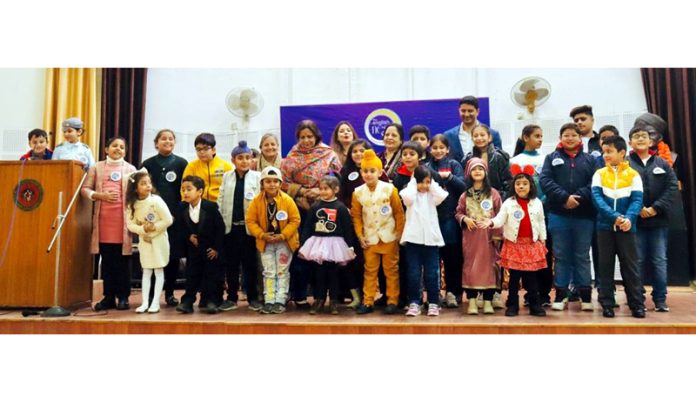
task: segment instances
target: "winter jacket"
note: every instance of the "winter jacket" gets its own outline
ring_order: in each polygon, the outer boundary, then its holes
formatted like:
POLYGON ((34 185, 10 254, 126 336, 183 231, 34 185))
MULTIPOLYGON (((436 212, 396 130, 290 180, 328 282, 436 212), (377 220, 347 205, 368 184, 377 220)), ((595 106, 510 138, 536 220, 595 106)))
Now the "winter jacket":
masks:
MULTIPOLYGON (((199 159, 189 162, 189 163, 183 173, 182 179, 189 175, 198 176, 204 181, 205 185, 202 198, 215 202, 218 196, 224 173, 233 169, 231 163, 224 160, 216 155, 210 162, 204 162, 199 159)), ((181 195, 183 200, 183 192, 182 190, 181 195)))
POLYGON ((546 156, 539 181, 546 198, 546 204, 550 212, 555 214, 578 218, 595 219, 596 213, 592 200, 591 184, 593 175, 597 168, 595 158, 581 150, 573 158, 559 145, 555 151, 546 156), (573 209, 566 209, 564 205, 570 195, 580 195, 579 206, 573 209))
MULTIPOLYGON (((277 196, 274 199, 277 210, 276 216, 280 227, 280 233, 283 237, 289 248, 293 252, 299 248, 299 228, 301 220, 299 210, 293 199, 286 193, 279 191, 277 196), (281 212, 285 212, 285 217, 280 219, 281 212)), ((268 232, 267 199, 264 192, 262 190, 252 201, 245 216, 245 221, 248 232, 256 239, 256 247, 259 252, 265 251, 266 242, 263 238, 264 234, 268 232)))
POLYGON ((439 226, 439 224, 436 207, 442 203, 447 197, 448 193, 439 186, 436 181, 431 181, 428 193, 422 193, 417 190, 417 184, 415 178, 412 177, 406 188, 400 191, 400 195, 407 208, 405 224, 400 244, 404 245, 407 242, 420 245, 441 247, 445 245, 439 226))
POLYGON ((616 167, 608 166, 598 170, 594 174, 592 180, 592 188, 593 202, 597 210, 597 230, 612 231, 618 231, 614 224, 617 218, 622 216, 630 220, 632 225, 630 231, 635 233, 636 229, 637 218, 643 206, 643 187, 640 174, 629 166, 629 161, 623 161, 616 167))
POLYGON ((646 207, 653 207, 658 215, 646 219, 638 217, 638 228, 655 228, 660 227, 665 228, 669 227, 669 220, 668 211, 672 206, 678 190, 678 181, 675 173, 668 163, 658 156, 652 154, 645 165, 637 154, 631 153, 628 159, 630 166, 640 174, 643 186, 643 205, 646 207))
MULTIPOLYGON (((509 167, 509 156, 505 151, 495 148, 492 143, 489 144, 487 152, 488 156, 488 170, 487 175, 491 186, 499 192, 502 199, 506 199, 511 191, 510 187, 512 180, 512 176, 509 167)), ((468 153, 462 162, 463 169, 466 170, 466 166, 469 160, 474 157, 481 157, 481 153, 479 149, 475 147, 473 151, 468 153)))
MULTIPOLYGON (((498 214, 492 220, 493 228, 498 228, 503 227, 503 236, 506 239, 516 243, 521 221, 524 217, 524 213, 515 196, 504 201, 498 214)), ((533 241, 545 241, 547 236, 545 223, 543 203, 537 198, 529 200, 528 207, 532 229, 532 233, 533 241)))

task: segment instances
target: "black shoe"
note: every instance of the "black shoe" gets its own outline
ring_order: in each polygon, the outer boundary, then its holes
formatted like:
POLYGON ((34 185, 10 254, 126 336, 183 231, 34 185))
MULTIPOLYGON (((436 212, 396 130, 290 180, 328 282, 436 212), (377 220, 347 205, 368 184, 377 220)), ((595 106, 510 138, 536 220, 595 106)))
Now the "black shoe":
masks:
POLYGON ((385 296, 383 296, 379 298, 381 299, 376 300, 374 304, 376 306, 386 306, 387 304, 387 297, 385 296))
POLYGON ((273 304, 271 303, 265 303, 261 310, 260 311, 261 314, 272 314, 273 312, 273 304))
POLYGON ((176 311, 179 312, 186 314, 190 314, 193 313, 193 305, 189 303, 181 303, 176 307, 176 311))
POLYGON ((123 299, 119 300, 117 305, 116 306, 116 310, 129 310, 129 303, 127 299, 123 299))
POLYGON ((302 301, 294 301, 295 306, 296 310, 305 311, 306 311, 310 310, 311 306, 306 300, 302 301))
POLYGON ((179 300, 175 297, 172 295, 168 296, 167 296, 165 300, 166 300, 166 304, 171 307, 175 307, 178 306, 179 302, 179 300))
POLYGON ((218 306, 213 302, 208 302, 205 307, 204 312, 208 313, 209 314, 214 314, 218 313, 218 306))
POLYGON ((397 313, 399 310, 396 304, 388 304, 384 310, 384 314, 388 315, 392 315, 397 313))
POLYGON ((94 305, 94 310, 97 311, 101 311, 105 310, 114 309, 116 306, 114 299, 104 297, 100 302, 99 302, 94 305))
POLYGON ((529 310, 529 314, 533 316, 546 316, 546 312, 541 305, 536 304, 538 305, 530 305, 529 310))
POLYGON ((314 315, 320 313, 323 309, 323 305, 325 304, 318 300, 316 300, 312 305, 309 312, 310 315, 314 315))
POLYGON ((374 308, 372 307, 374 306, 361 304, 355 311, 356 311, 356 314, 367 314, 372 313, 374 312, 374 308))
POLYGON ((641 307, 641 308, 632 309, 632 316, 635 318, 644 318, 646 317, 646 313, 644 308, 641 307))
POLYGON ((335 301, 331 301, 329 306, 330 314, 334 315, 338 315, 339 314, 338 307, 338 303, 335 301))
POLYGON ((511 317, 513 316, 517 316, 519 312, 519 305, 510 305, 512 306, 508 306, 505 312, 505 316, 511 317))
POLYGON ((602 313, 603 317, 609 318, 613 318, 616 316, 612 307, 603 307, 603 311, 602 313))

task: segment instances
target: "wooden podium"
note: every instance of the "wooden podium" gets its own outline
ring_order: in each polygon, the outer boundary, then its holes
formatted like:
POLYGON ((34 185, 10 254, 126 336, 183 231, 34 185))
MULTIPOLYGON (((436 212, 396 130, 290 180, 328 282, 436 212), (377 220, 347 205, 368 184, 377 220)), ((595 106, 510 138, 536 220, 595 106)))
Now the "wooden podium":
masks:
POLYGON ((62 213, 65 213, 73 195, 80 183, 84 172, 81 165, 74 161, 0 161, 0 307, 54 307, 56 262, 59 254, 58 305, 70 310, 92 302, 92 272, 93 258, 89 252, 91 224, 92 203, 79 194, 63 225, 59 240, 48 254, 47 249, 56 231, 59 201, 59 193, 62 192, 62 213))

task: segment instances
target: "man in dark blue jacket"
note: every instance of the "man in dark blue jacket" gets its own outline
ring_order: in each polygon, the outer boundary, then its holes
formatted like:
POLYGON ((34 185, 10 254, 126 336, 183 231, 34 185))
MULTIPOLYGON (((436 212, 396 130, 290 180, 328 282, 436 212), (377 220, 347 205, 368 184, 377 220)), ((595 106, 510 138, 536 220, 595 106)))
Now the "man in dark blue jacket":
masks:
POLYGON ((592 202, 591 183, 592 177, 597 168, 596 159, 582 150, 583 146, 579 131, 575 123, 567 123, 560 128, 560 142, 556 150, 546 157, 539 180, 542 190, 546 196, 546 205, 549 212, 548 230, 553 240, 553 252, 556 259, 554 285, 557 297, 551 307, 555 310, 564 310, 568 302, 568 288, 572 279, 580 294, 582 311, 593 311, 591 299, 591 271, 589 254, 594 231, 596 211, 592 202))
MULTIPOLYGON (((465 96, 460 100, 458 112, 462 123, 448 130, 443 133, 448 139, 450 146, 450 151, 449 156, 453 159, 461 163, 465 155, 473 150, 473 141, 471 137, 471 132, 474 126, 480 124, 477 118, 479 113, 479 103, 477 98, 473 96, 465 96)), ((490 129, 494 145, 496 149, 502 149, 502 142, 499 134, 496 130, 490 129)))
POLYGON ((637 239, 638 247, 637 260, 639 269, 644 281, 652 283, 653 290, 651 295, 657 312, 668 312, 669 308, 666 302, 667 288, 667 245, 669 226, 668 212, 678 188, 677 178, 673 170, 668 163, 658 156, 651 149, 651 141, 649 133, 645 128, 635 127, 629 133, 630 143, 632 151, 628 159, 631 167, 640 174, 643 184, 643 205, 637 224, 637 239))

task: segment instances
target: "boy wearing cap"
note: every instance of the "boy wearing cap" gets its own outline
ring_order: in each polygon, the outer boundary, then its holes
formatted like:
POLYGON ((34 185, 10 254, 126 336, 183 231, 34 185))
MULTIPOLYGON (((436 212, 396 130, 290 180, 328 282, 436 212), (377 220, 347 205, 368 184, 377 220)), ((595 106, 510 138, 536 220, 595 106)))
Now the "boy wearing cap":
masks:
POLYGON ((187 166, 183 174, 184 177, 190 175, 197 176, 204 180, 205 186, 205 192, 202 194, 204 199, 215 202, 218 197, 224 173, 233 169, 232 165, 228 162, 216 155, 216 140, 214 135, 209 133, 201 133, 194 139, 194 145, 198 159, 191 161, 187 166))
POLYGON ((219 310, 228 311, 237 309, 239 283, 240 263, 243 271, 244 288, 247 292, 250 310, 259 311, 263 306, 257 301, 258 295, 256 287, 257 275, 257 261, 256 254, 250 251, 255 249, 255 239, 250 235, 245 223, 245 216, 251 202, 260 192, 260 172, 251 170, 253 159, 253 154, 246 141, 240 141, 231 153, 231 159, 235 170, 225 172, 217 202, 225 224, 225 234, 223 254, 226 273, 227 289, 227 300, 222 303, 219 310))
POLYGON ((246 216, 246 226, 249 232, 255 239, 256 247, 260 255, 263 268, 263 284, 265 304, 261 310, 262 314, 279 313, 284 313, 290 281, 290 273, 289 269, 293 254, 299 248, 299 237, 300 213, 293 199, 287 194, 280 190, 282 175, 278 168, 269 166, 263 169, 260 176, 261 192, 251 201, 246 216))
POLYGON ((31 150, 20 157, 20 160, 48 160, 52 159, 53 151, 47 148, 48 142, 48 137, 45 131, 37 128, 28 133, 28 139, 31 150))
POLYGON ((384 314, 397 314, 397 304, 400 292, 399 279, 399 241, 402 234, 405 222, 404 212, 399 195, 394 185, 379 180, 383 168, 381 160, 377 157, 373 150, 365 150, 360 166, 361 174, 365 184, 357 187, 352 196, 351 213, 356 234, 364 251, 365 268, 364 273, 364 300, 362 305, 357 308, 356 313, 361 314, 372 313, 377 283, 377 275, 381 261, 387 283, 387 306, 384 314))
POLYGON ((85 144, 80 142, 79 138, 84 132, 84 124, 78 117, 72 117, 62 122, 62 128, 65 139, 65 141, 57 146, 53 153, 52 160, 77 160, 84 164, 86 169, 94 166, 95 162, 90 148, 85 144))

